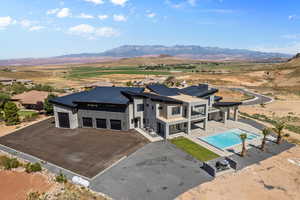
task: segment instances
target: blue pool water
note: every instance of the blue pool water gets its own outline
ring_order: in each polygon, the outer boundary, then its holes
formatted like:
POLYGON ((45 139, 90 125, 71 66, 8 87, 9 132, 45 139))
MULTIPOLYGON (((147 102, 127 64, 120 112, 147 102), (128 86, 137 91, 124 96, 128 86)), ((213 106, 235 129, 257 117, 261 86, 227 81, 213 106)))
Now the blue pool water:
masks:
POLYGON ((221 133, 206 137, 204 137, 198 138, 220 149, 224 149, 223 150, 229 147, 237 145, 242 143, 240 136, 242 133, 246 133, 247 135, 247 140, 252 140, 260 136, 257 136, 259 135, 250 132, 239 129, 234 129, 221 133))

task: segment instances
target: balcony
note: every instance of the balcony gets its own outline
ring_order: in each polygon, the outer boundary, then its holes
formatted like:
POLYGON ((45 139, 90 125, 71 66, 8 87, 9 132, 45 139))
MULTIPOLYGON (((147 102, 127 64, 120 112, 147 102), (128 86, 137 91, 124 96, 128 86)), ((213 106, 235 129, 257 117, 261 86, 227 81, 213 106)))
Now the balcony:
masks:
POLYGON ((191 119, 199 119, 204 118, 207 116, 202 112, 196 111, 192 111, 191 114, 191 119))

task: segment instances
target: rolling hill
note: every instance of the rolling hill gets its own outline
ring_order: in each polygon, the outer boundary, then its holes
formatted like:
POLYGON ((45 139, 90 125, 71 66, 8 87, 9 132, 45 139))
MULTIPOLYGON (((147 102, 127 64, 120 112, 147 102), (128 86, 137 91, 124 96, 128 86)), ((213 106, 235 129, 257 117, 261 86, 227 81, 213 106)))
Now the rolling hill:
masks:
POLYGON ((205 47, 193 45, 179 45, 173 46, 151 45, 126 45, 98 53, 85 53, 64 55, 56 57, 42 58, 30 58, 20 59, 0 60, 0 66, 23 66, 42 65, 65 64, 75 64, 103 62, 124 58, 147 57, 172 57, 176 58, 205 60, 218 61, 247 61, 270 62, 280 62, 285 61, 293 55, 277 53, 271 53, 256 51, 241 49, 233 49, 213 47, 205 47))
POLYGON ((193 45, 179 45, 173 46, 151 45, 125 45, 109 50, 105 51, 101 53, 89 53, 75 54, 60 56, 63 57, 99 57, 97 56, 106 57, 124 57, 128 58, 132 57, 151 56, 156 56, 164 54, 172 56, 189 58, 194 59, 222 60, 266 60, 284 58, 290 58, 292 55, 277 53, 269 53, 249 50, 241 49, 233 49, 214 47, 205 47, 193 45))

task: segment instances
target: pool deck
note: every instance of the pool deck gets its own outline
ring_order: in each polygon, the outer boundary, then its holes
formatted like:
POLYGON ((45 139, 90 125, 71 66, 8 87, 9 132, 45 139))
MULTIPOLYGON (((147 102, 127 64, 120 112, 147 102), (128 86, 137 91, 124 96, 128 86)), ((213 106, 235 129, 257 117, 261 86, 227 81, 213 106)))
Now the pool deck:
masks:
MULTIPOLYGON (((203 146, 216 153, 220 155, 221 156, 229 156, 242 150, 242 145, 240 144, 230 147, 226 150, 222 150, 212 145, 198 139, 200 137, 205 137, 213 135, 220 133, 225 132, 232 129, 240 129, 248 131, 256 134, 261 135, 261 131, 258 129, 252 126, 245 123, 229 120, 228 120, 226 124, 225 124, 221 122, 210 121, 209 123, 209 127, 206 131, 202 130, 197 130, 188 135, 184 135, 186 137, 202 146, 203 146)), ((261 137, 252 140, 248 140, 246 143, 246 148, 248 149, 254 146, 259 146, 261 143, 261 137)), ((273 141, 277 138, 271 137, 273 136, 268 136, 268 141, 273 141)))

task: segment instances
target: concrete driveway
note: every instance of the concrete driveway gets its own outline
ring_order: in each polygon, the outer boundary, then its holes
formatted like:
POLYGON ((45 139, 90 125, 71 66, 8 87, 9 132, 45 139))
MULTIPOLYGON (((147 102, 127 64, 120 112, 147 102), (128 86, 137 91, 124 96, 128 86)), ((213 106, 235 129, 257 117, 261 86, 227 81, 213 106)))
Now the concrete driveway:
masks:
POLYGON ((200 168, 201 163, 175 147, 171 143, 157 142, 155 143, 147 144, 129 157, 99 176, 93 179, 91 184, 91 188, 96 191, 102 192, 117 200, 163 200, 174 199, 180 194, 202 183, 212 180, 213 178, 200 168))

